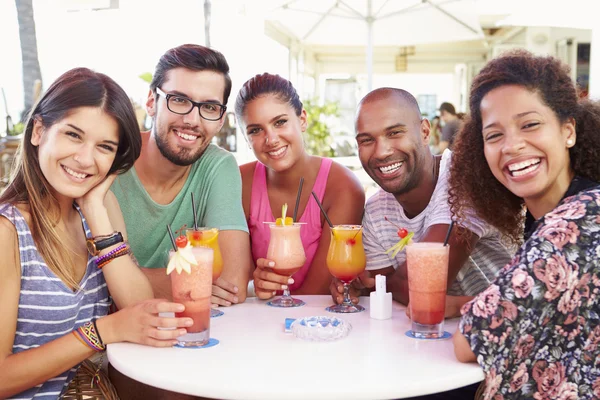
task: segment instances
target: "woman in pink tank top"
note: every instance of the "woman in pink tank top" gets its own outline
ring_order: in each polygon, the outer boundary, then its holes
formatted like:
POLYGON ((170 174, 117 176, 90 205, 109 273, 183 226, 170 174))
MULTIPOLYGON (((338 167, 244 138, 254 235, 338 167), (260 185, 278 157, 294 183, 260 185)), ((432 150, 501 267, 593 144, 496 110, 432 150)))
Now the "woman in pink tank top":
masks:
POLYGON ((262 299, 269 299, 287 285, 294 294, 328 294, 331 278, 325 262, 330 239, 329 228, 311 194, 313 190, 324 207, 333 224, 360 224, 365 200, 364 191, 353 172, 329 159, 310 155, 305 151, 302 133, 307 129, 307 116, 297 93, 291 83, 277 75, 265 73, 252 78, 243 85, 236 99, 236 114, 250 146, 258 161, 240 166, 243 184, 243 204, 250 232, 252 255, 256 268, 254 272, 254 283, 256 295, 262 299), (303 176, 304 182, 296 222, 302 222, 301 237, 306 256, 306 264, 290 278, 273 272, 274 262, 266 259, 270 234, 267 222, 273 222, 280 215, 283 204, 287 202, 290 211, 294 209, 299 182, 303 176))

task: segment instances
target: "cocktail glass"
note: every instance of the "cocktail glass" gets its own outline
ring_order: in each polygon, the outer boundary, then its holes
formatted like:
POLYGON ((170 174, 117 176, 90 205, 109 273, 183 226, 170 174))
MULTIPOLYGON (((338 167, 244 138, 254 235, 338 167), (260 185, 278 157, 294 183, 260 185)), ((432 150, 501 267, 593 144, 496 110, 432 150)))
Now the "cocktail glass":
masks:
MULTIPOLYGON (((213 255, 214 253, 212 249, 204 247, 193 247, 192 251, 196 260, 198 265, 191 265, 191 273, 174 271, 170 274, 173 299, 174 302, 183 304, 186 308, 183 312, 175 313, 176 317, 190 317, 193 321, 193 325, 186 328, 188 333, 177 338, 178 342, 178 346, 187 347, 202 346, 208 343, 210 336, 210 318, 212 283, 213 255)), ((174 252, 170 251, 169 258, 173 256, 174 252)))
POLYGON ((411 315, 413 335, 418 338, 429 339, 442 337, 444 333, 443 329, 447 286, 449 247, 439 243, 420 242, 411 244, 406 246, 408 280, 409 288, 409 304, 411 315))
MULTIPOLYGON (((269 224, 270 232, 270 240, 267 253, 267 259, 274 261, 276 265, 272 269, 275 273, 290 277, 296 272, 302 268, 306 261, 304 250, 300 235, 301 223, 296 223, 289 225, 278 226, 275 223, 269 224)), ((274 307, 298 307, 306 304, 301 300, 291 297, 289 288, 284 290, 283 295, 275 299, 269 301, 267 304, 274 307)))
POLYGON ((363 245, 362 236, 362 227, 359 225, 336 225, 331 230, 331 238, 326 261, 329 270, 332 275, 343 283, 344 287, 344 298, 342 303, 337 305, 333 305, 326 308, 327 311, 339 313, 353 313, 365 310, 361 305, 354 305, 351 301, 349 291, 351 282, 362 272, 366 269, 366 258, 363 245))
MULTIPOLYGON (((223 262, 218 240, 219 229, 217 228, 200 227, 197 229, 186 229, 186 235, 191 246, 195 247, 198 246, 211 248, 214 252, 213 269, 212 280, 213 278, 213 284, 220 276, 223 269, 223 262)), ((212 318, 221 316, 225 313, 217 309, 211 308, 211 312, 210 317, 212 318)))

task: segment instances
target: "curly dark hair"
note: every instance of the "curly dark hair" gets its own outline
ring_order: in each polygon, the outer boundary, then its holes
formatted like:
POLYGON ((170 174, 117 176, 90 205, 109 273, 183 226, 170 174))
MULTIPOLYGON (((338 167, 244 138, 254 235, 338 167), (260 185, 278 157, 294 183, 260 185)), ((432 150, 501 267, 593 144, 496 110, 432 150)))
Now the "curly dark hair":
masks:
POLYGON ((567 122, 572 117, 575 121, 577 139, 575 145, 569 149, 571 165, 577 175, 600 183, 600 104, 585 100, 579 101, 576 88, 570 77, 568 67, 555 58, 536 56, 525 50, 516 50, 490 61, 475 78, 471 86, 470 99, 470 113, 454 142, 450 178, 449 201, 454 219, 458 222, 465 220, 473 210, 482 219, 496 228, 511 242, 518 243, 522 240, 524 220, 524 201, 504 187, 493 175, 485 159, 480 106, 483 97, 493 89, 506 85, 518 85, 538 94, 545 105, 551 108, 561 123, 567 122))

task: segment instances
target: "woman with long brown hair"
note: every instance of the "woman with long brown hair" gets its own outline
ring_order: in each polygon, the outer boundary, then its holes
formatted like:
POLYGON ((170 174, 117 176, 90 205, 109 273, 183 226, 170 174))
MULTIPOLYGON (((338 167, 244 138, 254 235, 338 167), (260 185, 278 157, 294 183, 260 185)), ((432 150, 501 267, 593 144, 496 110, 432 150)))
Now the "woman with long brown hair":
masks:
POLYGON ((65 73, 52 84, 31 112, 10 183, 0 198, 0 303, 3 311, 0 317, 0 398, 58 398, 74 375, 77 365, 112 342, 128 341, 158 346, 171 346, 184 329, 158 330, 157 327, 183 327, 190 319, 158 318, 158 311, 180 311, 184 306, 152 299, 152 289, 130 255, 123 219, 114 195, 108 190, 116 175, 129 169, 140 154, 141 138, 131 103, 124 91, 110 77, 79 67, 65 73), (106 316, 113 301, 121 311, 106 316))
POLYGON ((537 57, 525 51, 516 51, 491 61, 473 81, 470 98, 470 115, 455 142, 450 182, 450 202, 454 216, 459 222, 469 217, 470 209, 501 232, 507 239, 520 247, 489 288, 463 307, 459 330, 454 337, 455 351, 459 361, 479 362, 486 376, 484 398, 588 399, 600 397, 600 319, 598 315, 600 296, 600 184, 600 105, 586 101, 580 102, 567 68, 553 57, 537 57))
POLYGON ((330 240, 329 228, 310 192, 317 196, 333 224, 360 224, 364 206, 364 191, 358 180, 350 170, 329 159, 308 154, 303 143, 303 133, 308 126, 307 115, 299 96, 291 82, 277 75, 265 73, 253 77, 244 83, 236 99, 236 114, 246 138, 258 161, 251 162, 240 167, 243 186, 242 201, 250 232, 253 262, 257 265, 253 275, 256 296, 262 299, 272 298, 278 290, 288 288, 296 294, 328 294, 332 278, 325 262, 330 240), (298 209, 297 221, 305 224, 300 233, 306 256, 306 263, 291 278, 274 272, 275 261, 265 259, 270 238, 269 227, 263 222, 275 222, 275 215, 279 216, 283 205, 287 203, 293 210, 301 177, 304 181, 298 209))

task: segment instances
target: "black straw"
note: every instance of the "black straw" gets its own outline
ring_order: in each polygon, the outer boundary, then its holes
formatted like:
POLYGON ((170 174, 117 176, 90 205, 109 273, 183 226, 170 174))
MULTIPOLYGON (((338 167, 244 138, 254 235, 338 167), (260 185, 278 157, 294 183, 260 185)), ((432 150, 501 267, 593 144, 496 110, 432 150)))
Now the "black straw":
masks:
POLYGON ((326 213, 317 196, 313 190, 312 193, 312 194, 316 202, 324 216, 329 225, 331 229, 333 229, 333 225, 326 213))
POLYGON ((297 222, 297 214, 299 206, 302 191, 304 179, 305 178, 301 177, 300 180, 298 189, 296 202, 293 214, 293 222, 297 222))
POLYGON ((194 230, 196 230, 198 229, 197 222, 197 213, 195 203, 194 193, 192 192, 191 191, 191 196, 193 212, 193 224, 194 230))
POLYGON ((455 222, 452 220, 450 224, 444 241, 443 246, 447 246, 448 244, 449 238, 455 222))
POLYGON ((174 251, 177 251, 177 247, 175 241, 175 239, 173 233, 169 224, 167 224, 167 228, 172 244, 174 251))

